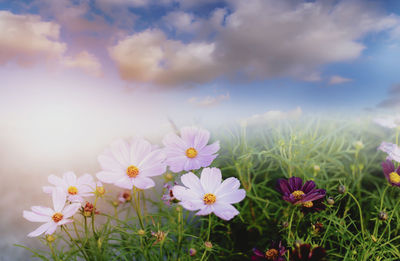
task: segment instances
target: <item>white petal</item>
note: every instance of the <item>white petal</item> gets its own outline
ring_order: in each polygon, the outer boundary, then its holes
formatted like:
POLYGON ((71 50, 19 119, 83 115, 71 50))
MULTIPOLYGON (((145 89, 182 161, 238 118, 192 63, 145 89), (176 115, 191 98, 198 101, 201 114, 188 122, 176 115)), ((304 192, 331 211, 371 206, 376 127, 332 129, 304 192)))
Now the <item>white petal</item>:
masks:
POLYGON ((214 214, 224 220, 229 220, 231 219, 239 213, 233 206, 229 204, 219 203, 215 203, 214 205, 213 203, 214 210, 214 214))
POLYGON ((66 186, 65 181, 61 178, 54 175, 50 175, 49 177, 48 175, 48 182, 58 187, 62 187, 66 186))
POLYGON ((240 182, 237 178, 233 177, 230 177, 223 181, 221 185, 216 189, 215 194, 218 196, 222 196, 227 193, 229 193, 236 190, 240 187, 240 182))
POLYGON ((137 166, 138 166, 141 161, 149 154, 151 153, 152 147, 150 143, 146 140, 139 138, 134 138, 131 143, 130 148, 130 164, 137 166))
POLYGON ((61 212, 61 211, 64 207, 66 199, 66 194, 61 188, 57 188, 53 191, 52 195, 54 210, 56 212, 61 212))
POLYGON ((237 203, 241 201, 245 198, 246 194, 245 190, 244 189, 241 189, 237 190, 233 190, 232 192, 224 194, 223 196, 217 196, 217 198, 218 202, 220 202, 232 204, 237 203))
POLYGON ((195 127, 184 127, 180 129, 181 136, 182 138, 185 143, 190 147, 194 147, 195 141, 195 137, 197 136, 199 129, 195 127))
POLYGON ((50 227, 49 227, 45 233, 46 235, 53 234, 57 228, 58 225, 62 225, 60 224, 59 224, 62 220, 61 221, 57 223, 53 222, 52 222, 50 227))
POLYGON ((207 215, 213 212, 213 206, 211 205, 205 205, 205 207, 203 208, 194 215, 207 215))
POLYGON ((220 148, 219 141, 218 141, 206 146, 201 149, 198 150, 199 155, 211 155, 216 153, 220 148))
POLYGON ((202 171, 201 175, 200 180, 201 183, 205 193, 215 193, 215 190, 220 186, 222 178, 221 171, 217 168, 204 168, 202 171))
POLYGON ((182 201, 195 200, 201 200, 201 196, 195 193, 193 190, 187 189, 185 187, 177 185, 175 185, 172 189, 173 194, 175 198, 182 201))
POLYGON ((190 200, 188 201, 183 201, 179 203, 181 206, 190 211, 195 211, 200 209, 205 206, 202 200, 190 200))
POLYGON ((32 206, 31 208, 33 212, 35 212, 37 214, 47 216, 52 216, 54 212, 55 211, 48 207, 36 206, 32 206))
POLYGON ((72 219, 63 219, 57 223, 55 224, 60 225, 64 225, 70 223, 74 222, 73 221, 72 219))
POLYGON ((51 221, 51 217, 46 215, 42 215, 29 211, 23 211, 23 217, 29 221, 34 222, 47 222, 51 221))
POLYGON ((163 140, 163 144, 167 147, 175 148, 183 150, 186 150, 188 147, 186 143, 184 142, 182 138, 173 133, 168 133, 170 134, 165 135, 163 140))
POLYGON ((136 187, 140 189, 147 189, 155 186, 155 185, 154 181, 150 178, 144 177, 138 177, 134 179, 133 180, 133 185, 136 187))
POLYGON ((103 154, 103 155, 98 156, 98 161, 101 166, 101 167, 103 170, 116 171, 120 170, 124 168, 111 154, 111 156, 107 156, 103 154))
POLYGON ((64 173, 63 177, 65 182, 66 182, 68 187, 71 186, 75 186, 76 184, 77 178, 75 174, 73 172, 69 171, 69 172, 64 173))
POLYGON ((101 182, 108 183, 113 183, 118 180, 124 176, 124 174, 122 171, 118 172, 105 171, 101 171, 97 173, 96 176, 101 182))
POLYGON ((127 176, 123 176, 125 177, 122 177, 118 180, 113 183, 114 185, 119 187, 121 188, 128 189, 132 189, 133 187, 133 183, 132 179, 127 176))
POLYGON ((209 140, 210 134, 208 130, 202 129, 198 129, 197 133, 194 140, 194 147, 198 150, 202 149, 205 145, 206 146, 209 140))
POLYGON ((188 188, 192 190, 194 190, 192 191, 200 196, 201 196, 205 193, 203 188, 199 179, 194 173, 190 172, 181 176, 181 180, 183 184, 184 185, 188 188))
POLYGON ((42 234, 46 231, 52 226, 52 222, 47 222, 49 223, 46 223, 42 225, 32 232, 28 234, 28 237, 36 237, 42 234))
POLYGON ((182 155, 182 156, 170 158, 167 157, 167 158, 166 162, 168 166, 169 166, 171 171, 175 173, 180 172, 184 170, 184 167, 188 159, 186 156, 182 155))
POLYGON ((66 206, 62 212, 62 213, 64 217, 62 218, 68 218, 75 214, 81 206, 81 204, 77 203, 72 203, 74 204, 69 204, 71 205, 66 206))
POLYGON ((116 159, 124 168, 125 165, 125 167, 129 166, 130 157, 130 153, 129 146, 127 142, 123 140, 116 140, 118 141, 114 141, 111 145, 110 148, 113 155, 116 159))

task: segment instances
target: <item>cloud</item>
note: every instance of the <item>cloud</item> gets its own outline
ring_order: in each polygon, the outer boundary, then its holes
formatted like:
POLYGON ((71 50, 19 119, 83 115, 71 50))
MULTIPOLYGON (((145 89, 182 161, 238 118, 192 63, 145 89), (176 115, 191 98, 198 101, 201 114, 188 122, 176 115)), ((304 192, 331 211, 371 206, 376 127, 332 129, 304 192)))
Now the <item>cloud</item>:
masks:
POLYGON ((353 80, 349 78, 346 78, 336 75, 333 76, 332 75, 329 81, 329 84, 332 85, 340 84, 345 83, 347 83, 353 81, 353 80))
POLYGON ((240 124, 246 126, 262 124, 266 122, 266 121, 277 120, 297 119, 298 118, 302 115, 302 111, 301 107, 297 107, 296 109, 289 111, 285 112, 278 110, 271 110, 266 112, 262 114, 256 114, 251 116, 251 117, 239 120, 240 124))
POLYGON ((320 77, 315 72, 327 64, 357 59, 366 47, 363 43, 364 37, 370 34, 393 31, 400 26, 400 18, 395 15, 382 14, 375 6, 363 1, 323 1, 307 2, 284 0, 280 1, 266 0, 254 0, 244 1, 232 0, 227 2, 226 8, 216 8, 206 16, 197 16, 193 13, 176 10, 166 15, 160 22, 164 25, 166 21, 177 31, 191 34, 192 38, 188 37, 185 42, 168 38, 158 30, 148 30, 130 35, 110 48, 111 54, 119 69, 123 79, 131 81, 149 81, 161 84, 171 84, 204 83, 219 77, 228 77, 232 79, 262 80, 272 78, 287 77, 309 81, 319 81, 320 77), (147 58, 136 50, 140 47, 146 49, 143 53, 152 54, 147 58), (179 54, 185 52, 186 58, 179 54))
POLYGON ((229 100, 230 98, 230 94, 228 93, 224 94, 223 94, 216 96, 208 96, 201 98, 197 97, 193 97, 189 99, 188 100, 189 103, 200 107, 209 107, 217 105, 224 101, 229 100))
POLYGON ((389 89, 387 98, 380 102, 377 106, 378 108, 395 109, 395 108, 398 109, 400 108, 400 84, 395 84, 397 85, 394 85, 389 89))
POLYGON ((92 54, 87 52, 88 51, 83 51, 72 57, 66 57, 62 60, 62 64, 67 67, 73 68, 77 68, 81 69, 87 73, 97 77, 99 77, 103 75, 102 71, 102 67, 100 62, 97 58, 97 57, 92 54))
POLYGON ((29 66, 39 61, 57 59, 61 57, 67 48, 66 44, 60 41, 59 37, 60 33, 60 27, 58 24, 51 22, 45 22, 41 20, 40 16, 32 15, 17 15, 7 11, 0 11, 0 28, 2 33, 0 35, 0 64, 5 64, 11 61, 13 61, 22 66, 29 66))
POLYGON ((128 36, 120 41, 115 45, 109 48, 109 52, 111 57, 117 65, 120 74, 122 78, 129 81, 148 82, 165 85, 175 85, 185 83, 195 83, 207 81, 214 79, 218 74, 218 69, 216 69, 215 54, 215 43, 199 42, 185 44, 181 41, 169 40, 161 30, 146 30, 146 31, 128 36))

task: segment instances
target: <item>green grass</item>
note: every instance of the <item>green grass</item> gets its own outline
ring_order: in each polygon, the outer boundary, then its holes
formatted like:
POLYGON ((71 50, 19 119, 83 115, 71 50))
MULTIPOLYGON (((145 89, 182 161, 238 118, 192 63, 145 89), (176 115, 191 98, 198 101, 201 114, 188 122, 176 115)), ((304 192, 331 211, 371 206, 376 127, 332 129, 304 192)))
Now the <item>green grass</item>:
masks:
MULTIPOLYGON (((140 227, 133 203, 118 207, 118 219, 112 209, 102 213, 102 223, 97 220, 94 232, 91 226, 91 217, 87 218, 86 232, 83 219, 78 221, 78 239, 72 225, 67 225, 75 244, 60 230, 55 242, 50 243, 42 239, 44 244, 51 245, 53 251, 32 250, 33 256, 46 260, 81 260, 84 256, 88 260, 201 260, 250 260, 253 246, 263 251, 268 249, 271 240, 280 241, 289 249, 299 242, 322 246, 327 250, 329 260, 400 260, 400 208, 399 204, 400 188, 389 186, 383 175, 380 164, 386 155, 376 149, 382 141, 395 142, 395 131, 385 130, 364 120, 351 121, 347 120, 307 118, 300 121, 269 122, 263 125, 248 127, 231 127, 211 135, 222 143, 220 155, 212 165, 221 168, 224 178, 234 176, 240 179, 242 186, 247 192, 246 199, 235 205, 241 213, 228 223, 211 215, 210 237, 213 247, 207 250, 203 244, 208 238, 209 217, 197 217, 176 205, 169 207, 157 200, 149 200, 159 191, 153 190, 145 191, 147 213, 143 217, 145 235, 140 235, 140 227), (333 198, 334 203, 321 212, 304 214, 298 208, 287 203, 275 189, 277 178, 300 177, 304 180, 315 180, 317 187, 327 189, 327 196, 333 198), (317 222, 324 224, 322 231, 316 231, 312 226, 317 222), (162 231, 165 237, 159 241, 152 233, 162 231), (379 220, 379 214, 382 210, 388 214, 387 220, 379 220), (343 195, 338 190, 340 184, 347 188, 343 195), (191 247, 198 253, 192 257, 188 254, 191 247), (364 148, 356 148, 356 141, 362 141, 364 148), (314 169, 315 165, 320 167, 319 172, 314 169)), ((109 195, 104 200, 113 200, 116 195, 109 195)), ((179 182, 179 174, 175 178, 179 182)))

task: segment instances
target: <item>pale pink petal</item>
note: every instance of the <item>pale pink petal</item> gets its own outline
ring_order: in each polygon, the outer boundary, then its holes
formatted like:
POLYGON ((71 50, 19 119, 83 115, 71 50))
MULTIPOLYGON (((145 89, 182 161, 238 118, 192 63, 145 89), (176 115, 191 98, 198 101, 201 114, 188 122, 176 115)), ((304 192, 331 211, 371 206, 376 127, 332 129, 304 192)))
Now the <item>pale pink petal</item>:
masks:
POLYGON ((52 222, 47 222, 49 223, 46 223, 42 225, 32 232, 28 234, 28 237, 36 237, 42 234, 50 228, 53 224, 52 222))
POLYGON ((42 188, 44 193, 51 194, 53 191, 55 187, 49 186, 43 186, 42 188))
POLYGON ((61 212, 65 204, 66 200, 66 194, 61 188, 57 188, 53 191, 52 195, 54 210, 56 212, 61 212))
POLYGON ((129 178, 126 174, 124 177, 122 177, 114 182, 113 184, 116 186, 120 187, 121 188, 128 189, 132 189, 133 187, 133 179, 129 178))
POLYGON ((140 176, 143 177, 150 177, 157 176, 161 175, 166 172, 166 165, 163 163, 158 163, 144 169, 141 169, 140 172, 140 176))
POLYGON ((56 186, 57 187, 66 187, 65 181, 61 178, 54 175, 50 175, 49 177, 48 175, 48 182, 56 186))
POLYGON ((188 147, 188 145, 184 142, 182 138, 173 133, 170 133, 164 136, 163 142, 164 146, 168 147, 177 148, 181 149, 185 151, 188 147))
POLYGON ((181 206, 190 211, 195 211, 200 209, 205 206, 202 200, 191 200, 189 201, 183 201, 179 203, 181 206))
POLYGON ((33 212, 35 212, 37 214, 47 216, 52 216, 54 212, 54 210, 48 207, 36 206, 32 206, 31 208, 33 212))
POLYGON ((180 172, 184 170, 184 167, 188 159, 186 156, 180 156, 178 157, 172 158, 168 158, 166 161, 166 162, 169 167, 171 171, 175 173, 180 172))
POLYGON ((121 171, 117 172, 105 171, 101 171, 97 173, 96 176, 101 182, 108 183, 113 183, 117 180, 121 178, 126 175, 126 174, 121 171))
POLYGON ((93 183, 95 188, 95 183, 92 175, 88 174, 85 174, 80 177, 79 177, 77 181, 77 185, 86 185, 90 184, 91 186, 93 183))
POLYGON ((23 211, 23 217, 29 221, 34 222, 47 222, 51 221, 51 216, 43 215, 38 214, 30 211, 23 211))
POLYGON ((201 174, 200 181, 205 192, 206 193, 214 193, 216 189, 220 186, 222 178, 221 171, 217 168, 204 168, 201 174))
POLYGON ((56 223, 54 222, 50 223, 51 225, 47 230, 45 233, 47 235, 53 234, 56 230, 58 225, 62 225, 60 223, 62 220, 60 222, 56 223))
POLYGON ((219 196, 223 196, 223 195, 237 190, 240 186, 240 182, 237 178, 233 177, 230 177, 223 181, 221 185, 216 189, 215 194, 215 195, 219 196))
POLYGON ((75 186, 76 184, 77 179, 75 174, 73 172, 69 171, 69 172, 64 173, 63 177, 65 182, 66 182, 68 187, 71 186, 75 186))
POLYGON ((214 211, 213 211, 215 215, 216 215, 222 219, 225 220, 229 220, 231 219, 239 213, 236 208, 235 208, 229 204, 222 203, 218 203, 213 204, 214 211))
POLYGON ((103 154, 103 155, 98 156, 98 161, 100 165, 103 170, 116 171, 120 170, 124 168, 111 154, 111 156, 107 156, 103 154))
POLYGON ((82 203, 84 202, 84 198, 83 200, 82 196, 78 195, 68 195, 67 197, 68 201, 75 203, 76 202, 82 203))
POLYGON ((201 197, 204 193, 205 193, 203 188, 198 177, 193 173, 191 172, 188 173, 181 176, 181 180, 183 184, 184 185, 188 188, 192 190, 194 190, 192 191, 201 197))
POLYGON ((199 155, 211 155, 217 153, 220 148, 219 141, 217 141, 212 144, 206 146, 198 150, 199 155))
POLYGON ((233 190, 232 192, 228 193, 227 193, 222 196, 217 197, 218 202, 220 202, 232 204, 237 203, 241 201, 245 198, 246 194, 245 190, 244 189, 241 189, 237 190, 233 190))
POLYGON ((209 131, 202 129, 198 129, 197 133, 194 139, 194 148, 196 148, 198 150, 202 149, 205 145, 206 146, 209 140, 210 135, 209 131))
POLYGON ((81 206, 81 204, 77 203, 72 203, 74 204, 67 205, 62 212, 62 214, 65 216, 62 218, 68 218, 75 214, 81 206))
POLYGON ((188 189, 185 188, 185 187, 177 185, 175 185, 172 189, 173 194, 175 198, 181 201, 186 201, 201 200, 202 196, 199 195, 192 190, 188 189))
POLYGON ((71 219, 63 219, 55 224, 59 225, 63 225, 68 224, 73 222, 73 220, 71 219))
POLYGON ((125 165, 125 167, 129 166, 130 158, 130 152, 129 145, 126 141, 122 140, 116 140, 118 141, 114 141, 111 145, 110 148, 113 155, 116 159, 124 168, 125 165))
POLYGON ((132 140, 130 147, 130 164, 137 166, 141 162, 142 162, 145 157, 149 154, 150 154, 152 149, 152 145, 146 140, 140 138, 136 138, 132 140))
POLYGON ((196 158, 199 162, 200 167, 206 167, 210 166, 213 161, 218 155, 219 154, 215 154, 211 155, 198 155, 196 158))
POLYGON ((134 179, 133 180, 133 185, 138 188, 141 189, 147 189, 155 186, 155 185, 154 181, 150 178, 144 177, 140 177, 140 176, 134 179))
POLYGON ((204 207, 199 211, 194 215, 207 215, 213 212, 213 205, 203 205, 204 207))
POLYGON ((200 168, 201 166, 200 162, 197 160, 197 156, 196 158, 187 158, 187 159, 184 166, 184 170, 187 171, 196 170, 200 168))
POLYGON ((180 132, 183 140, 189 147, 194 147, 195 142, 195 138, 198 132, 198 128, 194 127, 183 127, 180 132))

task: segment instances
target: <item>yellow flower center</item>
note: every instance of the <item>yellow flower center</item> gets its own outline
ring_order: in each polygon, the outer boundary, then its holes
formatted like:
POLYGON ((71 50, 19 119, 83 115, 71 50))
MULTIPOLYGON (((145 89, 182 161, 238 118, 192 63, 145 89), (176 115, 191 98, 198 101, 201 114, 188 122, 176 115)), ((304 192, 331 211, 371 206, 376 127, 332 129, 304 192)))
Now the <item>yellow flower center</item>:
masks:
POLYGON ((132 165, 128 167, 127 170, 127 174, 130 178, 134 178, 138 176, 139 172, 139 169, 135 166, 132 165))
POLYGON ((398 173, 394 172, 393 172, 389 174, 389 178, 390 182, 395 183, 400 183, 400 175, 398 173))
POLYGON ((216 197, 215 195, 211 193, 207 193, 206 195, 205 193, 203 200, 205 204, 210 205, 216 202, 216 197))
POLYGON ((63 214, 58 212, 56 213, 52 216, 53 221, 57 223, 58 222, 62 220, 63 218, 63 214))
POLYGON ((266 251, 265 256, 267 260, 272 260, 276 258, 277 256, 278 258, 278 250, 274 249, 268 249, 270 250, 266 251))
POLYGON ((299 200, 303 198, 304 194, 304 192, 299 190, 295 190, 297 191, 292 192, 292 194, 296 200, 299 200))
POLYGON ((194 158, 196 157, 198 153, 196 149, 192 147, 186 150, 186 156, 189 158, 194 158))
POLYGON ((96 187, 96 192, 100 195, 104 195, 105 193, 105 189, 102 185, 101 187, 96 187))
POLYGON ((70 186, 68 189, 68 193, 71 195, 76 195, 78 193, 78 189, 74 186, 70 186))
POLYGON ((307 201, 303 203, 303 206, 309 208, 313 207, 313 202, 311 201, 307 201))

